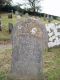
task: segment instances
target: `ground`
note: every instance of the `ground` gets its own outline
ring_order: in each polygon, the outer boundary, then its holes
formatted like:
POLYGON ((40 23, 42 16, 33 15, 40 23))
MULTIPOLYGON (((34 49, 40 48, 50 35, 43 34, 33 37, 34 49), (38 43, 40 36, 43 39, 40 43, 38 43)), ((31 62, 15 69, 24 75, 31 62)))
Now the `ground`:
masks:
POLYGON ((4 44, 1 48, 0 46, 0 80, 7 80, 7 76, 10 70, 11 64, 11 52, 12 54, 11 50, 11 46, 9 45, 5 46, 4 44), (8 48, 8 46, 9 46, 9 47, 8 48))
MULTIPOLYGON (((43 57, 44 65, 44 71, 43 69, 44 72, 45 80, 60 80, 60 48, 58 47, 50 49, 49 50, 45 52, 43 57)), ((11 61, 12 55, 11 57, 12 53, 12 49, 11 44, 7 44, 7 45, 0 46, 0 80, 7 80, 7 77, 6 77, 8 74, 10 70, 11 65, 11 61), (5 49, 2 49, 3 48, 5 49)))
POLYGON ((44 69, 45 73, 48 78, 48 80, 60 80, 60 47, 54 47, 56 48, 52 48, 48 50, 49 51, 45 53, 44 56, 44 69))
MULTIPOLYGON (((7 14, 0 14, 2 15, 2 19, 3 27, 2 26, 3 31, 1 32, 0 33, 0 80, 7 80, 7 76, 10 70, 11 65, 11 61, 12 55, 11 57, 12 53, 12 48, 10 40, 11 36, 12 35, 8 33, 8 22, 12 22, 14 25, 16 22, 16 17, 17 16, 13 15, 13 19, 11 20, 10 18, 9 20, 7 14)), ((45 80, 60 80, 60 47, 56 47, 54 48, 53 48, 46 50, 43 56, 44 67, 43 72, 44 70, 45 80)), ((46 21, 44 21, 43 20, 43 18, 41 18, 41 22, 42 20, 44 22, 43 23, 47 23, 47 19, 46 21)), ((53 20, 53 22, 58 22, 60 21, 53 20)))

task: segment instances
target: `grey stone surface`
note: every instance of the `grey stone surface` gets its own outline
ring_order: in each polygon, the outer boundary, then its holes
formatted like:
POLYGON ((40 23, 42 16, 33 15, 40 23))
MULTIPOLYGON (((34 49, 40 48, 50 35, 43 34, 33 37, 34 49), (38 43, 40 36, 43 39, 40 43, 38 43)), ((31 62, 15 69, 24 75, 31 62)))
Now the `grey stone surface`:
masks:
POLYGON ((8 24, 9 29, 9 33, 11 33, 13 28, 13 24, 11 23, 8 24))
POLYGON ((13 15, 12 17, 12 13, 9 13, 8 16, 9 19, 12 19, 13 15))
POLYGON ((1 20, 0 21, 0 31, 2 31, 2 27, 1 20))
POLYGON ((39 20, 40 19, 30 18, 26 18, 28 19, 24 19, 18 22, 14 28, 12 34, 12 40, 13 48, 12 61, 11 72, 14 77, 18 79, 19 78, 21 80, 43 80, 43 75, 42 77, 43 73, 43 58, 42 58, 44 50, 47 46, 48 41, 48 37, 45 27, 39 20))

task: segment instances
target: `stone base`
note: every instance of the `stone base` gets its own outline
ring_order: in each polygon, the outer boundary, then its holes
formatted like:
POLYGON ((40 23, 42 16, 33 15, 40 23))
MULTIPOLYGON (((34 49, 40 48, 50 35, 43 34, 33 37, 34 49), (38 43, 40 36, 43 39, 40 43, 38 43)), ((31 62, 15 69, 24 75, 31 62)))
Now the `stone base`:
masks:
POLYGON ((25 76, 22 76, 22 77, 18 75, 13 74, 9 74, 8 79, 6 80, 44 80, 44 76, 42 75, 35 77, 37 76, 27 76, 29 77, 25 76))

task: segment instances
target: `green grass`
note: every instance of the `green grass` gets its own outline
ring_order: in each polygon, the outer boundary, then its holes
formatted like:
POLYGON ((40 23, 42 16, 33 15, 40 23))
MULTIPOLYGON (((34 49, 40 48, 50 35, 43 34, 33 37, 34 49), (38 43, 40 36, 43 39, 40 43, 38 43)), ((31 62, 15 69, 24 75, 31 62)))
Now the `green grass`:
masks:
POLYGON ((11 24, 12 22, 14 26, 16 23, 16 15, 13 14, 13 18, 12 19, 8 19, 8 14, 0 14, 1 15, 2 23, 2 31, 0 31, 0 41, 5 40, 10 40, 11 33, 10 35, 9 33, 8 29, 9 31, 8 25, 9 21, 11 24))
MULTIPOLYGON (((46 53, 44 53, 44 70, 45 80, 60 80, 60 48, 58 47, 50 49, 49 48, 49 52, 46 51, 46 53)), ((4 51, 0 52, 0 80, 7 80, 7 76, 10 70, 11 64, 11 56, 12 50, 11 49, 7 49, 4 51)))
MULTIPOLYGON (((47 19, 44 20, 43 16, 42 18, 41 16, 41 20, 44 24, 48 24, 49 23, 47 19)), ((50 22, 53 23, 60 23, 60 20, 54 20, 54 19, 50 22)))
POLYGON ((7 76, 10 70, 11 64, 11 52, 12 54, 11 49, 6 49, 1 52, 0 50, 0 80, 7 80, 7 76))
POLYGON ((55 47, 57 48, 51 48, 48 53, 47 51, 44 55, 45 67, 44 65, 45 69, 44 67, 44 73, 45 73, 47 78, 49 79, 47 80, 60 80, 60 47, 55 47))

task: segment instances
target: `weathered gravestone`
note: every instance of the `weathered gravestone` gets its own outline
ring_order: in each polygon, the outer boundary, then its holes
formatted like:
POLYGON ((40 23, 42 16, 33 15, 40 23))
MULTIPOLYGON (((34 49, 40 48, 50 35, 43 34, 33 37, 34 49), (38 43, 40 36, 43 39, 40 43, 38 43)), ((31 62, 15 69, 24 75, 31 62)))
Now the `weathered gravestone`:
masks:
POLYGON ((2 31, 2 26, 1 19, 1 15, 0 17, 0 31, 2 31))
POLYGON ((28 18, 24 20, 18 22, 17 24, 14 28, 12 34, 13 32, 12 36, 13 34, 13 48, 12 61, 12 65, 11 69, 12 77, 16 79, 13 80, 17 79, 20 80, 43 80, 42 71, 43 73, 43 64, 42 57, 44 49, 47 47, 48 40, 48 36, 44 25, 42 24, 41 23, 38 19, 28 18))
POLYGON ((8 16, 9 19, 12 19, 12 13, 9 13, 8 16))
POLYGON ((1 20, 0 22, 0 31, 2 31, 1 20))
POLYGON ((9 29, 9 33, 11 33, 13 28, 13 24, 11 23, 8 24, 9 29))

